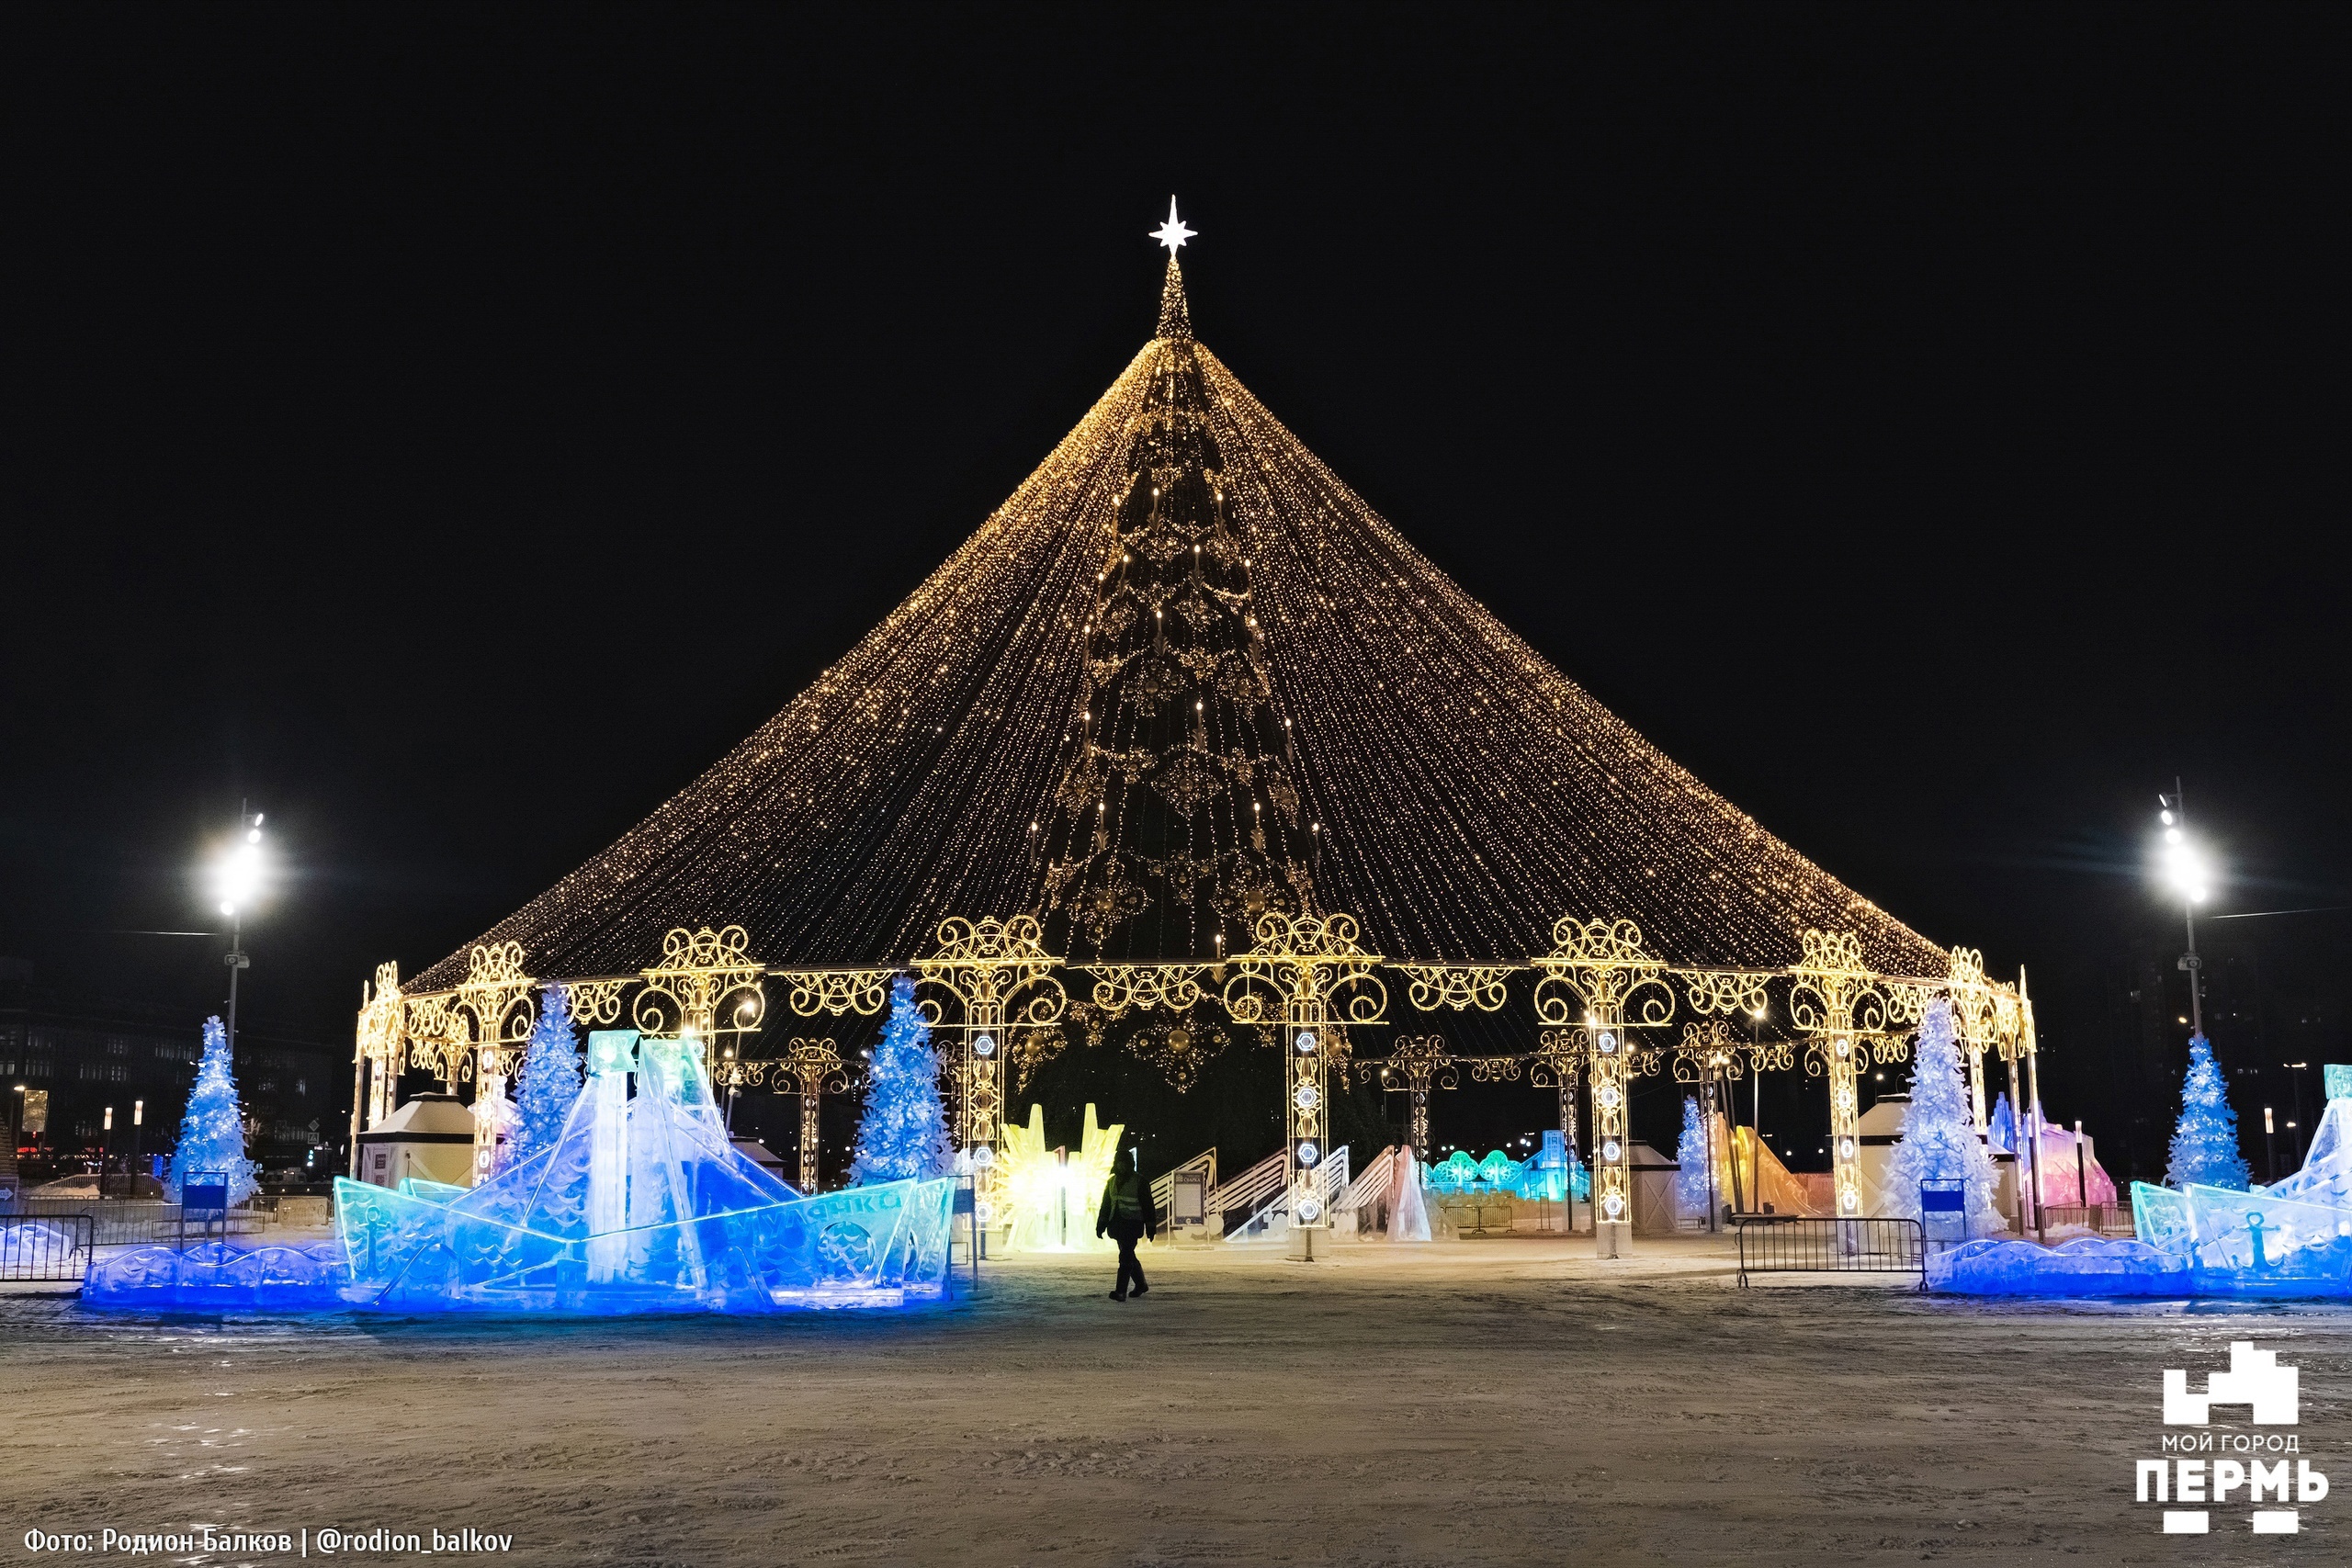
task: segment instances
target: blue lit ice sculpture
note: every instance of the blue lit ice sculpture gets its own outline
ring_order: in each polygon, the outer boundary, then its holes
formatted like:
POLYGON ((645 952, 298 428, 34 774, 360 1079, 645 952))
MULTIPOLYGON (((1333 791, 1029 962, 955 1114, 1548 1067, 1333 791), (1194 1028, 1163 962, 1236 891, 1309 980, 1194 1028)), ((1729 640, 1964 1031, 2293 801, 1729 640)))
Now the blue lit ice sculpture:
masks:
POLYGON ((473 1190, 428 1190, 412 1181, 397 1191, 339 1179, 336 1208, 356 1304, 404 1310, 485 1309, 596 1314, 681 1311, 757 1312, 800 1306, 895 1305, 944 1293, 953 1182, 946 1180, 887 1182, 806 1198, 734 1151, 713 1100, 700 1043, 609 1030, 589 1035, 589 1077, 555 1144, 473 1190))
MULTIPOLYGON (((2245 1190, 2193 1183, 2179 1190, 2135 1182, 2132 1190, 2135 1237, 2129 1241, 2084 1237, 2048 1250, 2022 1241, 1979 1241, 1928 1260, 1928 1282, 1934 1288, 1964 1293, 2058 1296, 2144 1294, 2188 1296, 2307 1298, 2352 1296, 2352 1094, 2330 1099, 2300 1172, 2267 1188, 2245 1190)), ((2328 1087, 2352 1089, 2352 1084, 2332 1077, 2328 1087)))
POLYGON ((335 1202, 341 1242, 277 1258, 235 1250, 138 1248, 94 1271, 84 1299, 92 1305, 190 1310, 238 1306, 595 1314, 700 1312, 754 1313, 808 1307, 899 1305, 944 1294, 953 1181, 892 1181, 806 1198, 734 1151, 714 1102, 700 1043, 610 1030, 589 1036, 589 1076, 554 1142, 472 1190, 410 1179, 394 1190, 339 1179, 335 1202))
POLYGON ((1561 1130, 1549 1128, 1544 1132, 1541 1148, 1523 1170, 1518 1195, 1530 1200, 1566 1201, 1571 1195, 1577 1200, 1589 1199, 1589 1174, 1580 1160, 1571 1162, 1561 1130))

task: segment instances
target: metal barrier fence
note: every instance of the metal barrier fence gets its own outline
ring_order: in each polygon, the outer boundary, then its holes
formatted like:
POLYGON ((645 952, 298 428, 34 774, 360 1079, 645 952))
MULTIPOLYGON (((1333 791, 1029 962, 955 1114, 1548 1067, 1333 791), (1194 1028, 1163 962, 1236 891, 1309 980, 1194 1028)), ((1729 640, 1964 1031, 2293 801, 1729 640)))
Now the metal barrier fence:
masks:
POLYGON ((53 1216, 0 1215, 0 1282, 81 1282, 85 1277, 95 1245, 93 1221, 85 1214, 53 1216))
POLYGON ((1737 1217, 1738 1284, 1746 1287, 1751 1274, 1805 1272, 1868 1274, 1917 1274, 1925 1291, 1925 1240, 1920 1221, 1905 1218, 1871 1217, 1845 1220, 1772 1215, 1737 1217))
POLYGON ((2129 1236, 2135 1234, 2132 1211, 2129 1204, 2060 1205, 2051 1204, 2042 1208, 2041 1229, 2046 1230, 2065 1225, 2078 1225, 2111 1236, 2129 1236))
MULTIPOLYGON (((44 1221, 85 1220, 92 1227, 94 1245, 178 1244, 183 1231, 181 1207, 175 1203, 118 1200, 46 1199, 19 1195, 10 1217, 44 1221)), ((251 1235, 266 1229, 270 1215, 257 1209, 240 1207, 226 1211, 197 1211, 188 1214, 185 1229, 191 1240, 228 1235, 251 1235)))

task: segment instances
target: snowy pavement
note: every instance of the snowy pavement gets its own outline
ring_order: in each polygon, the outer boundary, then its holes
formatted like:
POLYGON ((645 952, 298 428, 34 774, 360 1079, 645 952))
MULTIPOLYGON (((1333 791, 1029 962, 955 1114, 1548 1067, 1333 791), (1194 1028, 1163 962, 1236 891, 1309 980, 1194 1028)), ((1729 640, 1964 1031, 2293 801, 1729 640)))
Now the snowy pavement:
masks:
POLYGON ((515 1537, 510 1562, 641 1563, 1348 1563, 1973 1562, 2057 1552, 2085 1562, 2254 1562, 2327 1550, 2335 1504, 2312 1506, 2300 1541, 2256 1543, 2224 1519, 2188 1558, 2132 1495, 2132 1460, 2159 1452, 2161 1370, 2226 1364, 2230 1339, 2255 1338, 2303 1369, 2302 1452, 2351 1484, 2352 1315, 2335 1307, 2006 1303, 1920 1298, 1891 1282, 1736 1290, 1727 1241, 1641 1241, 1632 1260, 1597 1261, 1588 1241, 1527 1237, 1393 1249, 1369 1244, 1302 1266, 1258 1249, 1146 1254, 1155 1290, 1123 1305, 1107 1300, 1108 1258, 984 1264, 984 1292, 945 1309, 886 1316, 520 1324, 463 1319, 166 1320, 103 1316, 51 1296, 0 1297, 0 1363, 10 1393, 0 1540, 20 1544, 25 1530, 465 1530, 515 1537))

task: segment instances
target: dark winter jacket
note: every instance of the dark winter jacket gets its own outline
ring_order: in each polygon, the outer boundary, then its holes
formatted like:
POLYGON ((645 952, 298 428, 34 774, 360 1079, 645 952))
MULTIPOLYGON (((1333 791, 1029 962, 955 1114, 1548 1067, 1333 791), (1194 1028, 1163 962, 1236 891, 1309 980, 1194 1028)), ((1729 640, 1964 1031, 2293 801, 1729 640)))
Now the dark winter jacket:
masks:
POLYGON ((1106 1183, 1097 1219, 1097 1235, 1131 1242, 1153 1232, 1158 1228, 1159 1217, 1150 1190, 1136 1170, 1131 1167, 1116 1170, 1106 1183))

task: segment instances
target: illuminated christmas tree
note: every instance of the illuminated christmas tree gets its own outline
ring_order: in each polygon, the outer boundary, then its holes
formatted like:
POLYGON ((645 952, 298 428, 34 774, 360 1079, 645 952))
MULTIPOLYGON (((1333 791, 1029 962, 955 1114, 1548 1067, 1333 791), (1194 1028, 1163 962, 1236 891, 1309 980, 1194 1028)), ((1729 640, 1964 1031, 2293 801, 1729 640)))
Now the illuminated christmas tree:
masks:
POLYGON ((1109 542, 1082 630, 1084 682, 1070 718, 1046 849, 1047 908, 1053 934, 1098 955, 1213 959, 1252 946, 1256 919, 1268 910, 1296 911, 1312 903, 1309 840, 1284 718, 1277 712, 1253 587, 1250 546, 1228 501, 1224 452, 1210 428, 1214 397, 1201 352, 1193 342, 1179 267, 1170 254, 1156 344, 1160 350, 1124 457, 1124 480, 1110 498, 1109 542))
POLYGON ((1710 1208, 1709 1153, 1708 1134, 1697 1099, 1686 1095, 1683 1110, 1683 1122, 1676 1157, 1679 1168, 1676 1181, 1676 1191, 1681 1213, 1686 1215, 1705 1215, 1710 1208))
POLYGON ((1887 1214, 1916 1219, 1922 1217, 1922 1183, 1958 1180, 1963 1183, 1967 1235, 1983 1236, 2005 1224, 1995 1201, 1996 1178, 1986 1146, 1977 1134, 1965 1077, 1959 1054, 1953 1013, 1949 1002, 1939 1000, 1928 1006, 1915 1050, 1910 1100, 1897 1145, 1887 1168, 1883 1203, 1887 1214))
POLYGON ((948 1170, 954 1155, 937 1083, 939 1064, 929 1043, 928 1029, 916 1006, 911 980, 902 977, 894 984, 892 1014, 871 1056, 869 1079, 850 1178, 852 1185, 932 1178, 948 1170))
POLYGON ((255 1166, 244 1156, 245 1134, 235 1086, 230 1051, 220 1019, 208 1018, 203 1027, 204 1048, 167 1176, 169 1201, 179 1202, 185 1181, 198 1173, 227 1173, 230 1204, 242 1203, 256 1190, 255 1166))
POLYGON ((560 1134, 582 1086, 582 1066, 565 993, 560 987, 544 987, 537 1020, 528 1042, 517 1086, 517 1122, 506 1156, 510 1164, 554 1145, 560 1134))
POLYGON ((2178 1190, 2193 1184, 2241 1191, 2248 1190, 2251 1169, 2239 1150, 2235 1112, 2226 1100, 2226 1084, 2208 1040, 2199 1033, 2189 1041, 2190 1061, 2182 1089, 2183 1108, 2171 1142, 2166 1183, 2178 1190))

